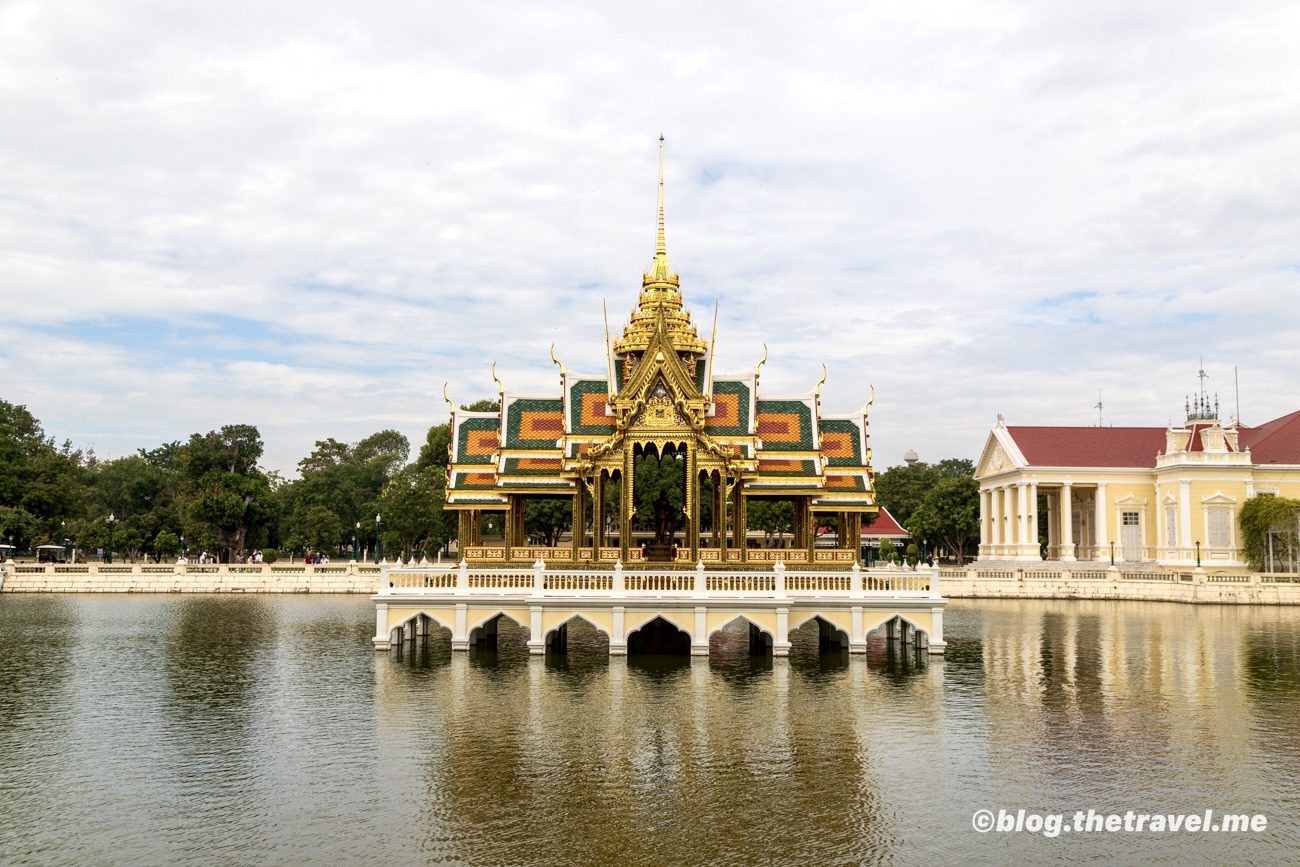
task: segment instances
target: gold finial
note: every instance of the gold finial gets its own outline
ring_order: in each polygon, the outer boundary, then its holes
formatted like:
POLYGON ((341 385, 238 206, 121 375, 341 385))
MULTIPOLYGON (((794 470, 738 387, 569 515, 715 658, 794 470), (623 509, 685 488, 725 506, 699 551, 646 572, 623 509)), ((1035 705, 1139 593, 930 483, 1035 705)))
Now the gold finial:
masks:
POLYGON ((554 352, 554 341, 550 347, 551 360, 560 367, 560 374, 562 382, 566 374, 564 366, 557 358, 554 352))
POLYGON ((715 300, 715 312, 711 339, 709 345, 708 360, 707 365, 708 381, 706 385, 708 395, 711 399, 712 394, 713 376, 713 362, 716 343, 718 310, 720 304, 720 300, 715 300))
POLYGON ((455 408, 454 402, 449 398, 447 387, 448 383, 444 381, 443 392, 444 401, 448 404, 449 410, 454 418, 455 408))
POLYGON ((498 385, 499 397, 502 401, 498 408, 503 404, 504 388, 504 384, 495 372, 495 366, 496 362, 494 361, 491 368, 492 377, 497 384, 498 385))
POLYGON ((768 355, 768 349, 765 343, 762 343, 764 351, 763 356, 756 366, 754 371, 755 385, 756 387, 759 377, 761 368, 766 362, 768 355))
POLYGON ((815 387, 814 392, 814 396, 819 399, 820 388, 825 382, 827 378, 827 369, 825 364, 823 364, 823 375, 815 387))
POLYGON ((668 264, 666 254, 665 223, 664 216, 664 137, 661 132, 660 141, 659 169, 658 218, 658 226, 655 259, 653 273, 656 278, 666 280, 668 276, 668 264))
POLYGON ((867 416, 869 407, 873 404, 875 395, 874 384, 870 384, 870 397, 863 407, 861 413, 865 417, 867 416))
POLYGON ((607 307, 603 298, 602 301, 602 308, 604 319, 604 349, 607 362, 607 376, 608 394, 612 399, 616 393, 612 356, 610 348, 607 307))

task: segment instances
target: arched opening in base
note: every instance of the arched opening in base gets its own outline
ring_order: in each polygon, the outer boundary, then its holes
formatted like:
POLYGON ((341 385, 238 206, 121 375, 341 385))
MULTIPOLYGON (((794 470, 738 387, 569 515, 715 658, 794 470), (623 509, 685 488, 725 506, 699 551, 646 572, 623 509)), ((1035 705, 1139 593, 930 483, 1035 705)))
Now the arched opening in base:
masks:
POLYGON ((740 615, 709 635, 709 657, 728 658, 753 657, 770 657, 774 654, 772 637, 753 622, 740 615))
POLYGON ((866 658, 868 665, 879 668, 886 676, 898 680, 920 671, 928 660, 928 634, 897 615, 869 631, 866 636, 866 658))
POLYGON ((409 652, 413 658, 427 656, 431 653, 440 656, 450 656, 452 631, 424 613, 419 613, 400 624, 390 632, 390 649, 399 656, 409 652))
POLYGON ((530 635, 530 630, 503 614, 498 614, 469 631, 468 642, 470 650, 488 653, 528 654, 528 642, 530 635))
POLYGON ((690 656, 691 640, 689 634, 661 617, 656 617, 628 636, 627 651, 629 656, 637 655, 690 656))
POLYGON ((848 653, 849 637, 846 631, 819 616, 815 616, 788 633, 791 644, 791 654, 822 655, 839 655, 848 653))
POLYGON ((547 634, 545 641, 547 655, 578 657, 609 657, 609 636, 582 617, 573 616, 547 634))

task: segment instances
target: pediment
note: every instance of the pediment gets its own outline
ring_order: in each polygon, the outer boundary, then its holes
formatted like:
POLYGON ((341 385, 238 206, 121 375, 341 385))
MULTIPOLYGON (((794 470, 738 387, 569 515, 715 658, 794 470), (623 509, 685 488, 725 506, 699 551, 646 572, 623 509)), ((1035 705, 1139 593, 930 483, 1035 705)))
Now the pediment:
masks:
POLYGON ((1115 500, 1115 505, 1120 506, 1129 506, 1144 507, 1148 502, 1144 499, 1139 499, 1130 491, 1125 498, 1115 500))
POLYGON ((979 479, 1016 471, 1026 468, 1027 463, 1004 426, 993 430, 989 435, 977 466, 975 478, 979 479))
POLYGON ((1201 502, 1206 505, 1229 505, 1237 503, 1237 499, 1233 497, 1229 497, 1223 494, 1222 491, 1217 491, 1213 496, 1202 498, 1201 502))
POLYGON ((642 400, 649 401, 651 392, 662 384, 673 400, 703 401, 694 381, 685 368, 679 355, 664 328, 664 322, 660 318, 655 332, 632 372, 619 398, 626 401, 642 400))

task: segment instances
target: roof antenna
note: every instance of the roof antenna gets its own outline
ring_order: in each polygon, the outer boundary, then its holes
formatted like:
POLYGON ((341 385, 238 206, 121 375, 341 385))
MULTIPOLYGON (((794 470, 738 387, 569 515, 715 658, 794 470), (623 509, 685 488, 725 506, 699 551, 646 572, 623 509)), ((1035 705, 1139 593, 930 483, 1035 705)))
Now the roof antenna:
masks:
POLYGON ((1236 407, 1235 421, 1234 426, 1240 426, 1241 422, 1240 409, 1237 366, 1234 366, 1234 396, 1236 407))
POLYGON ((1103 407, 1101 391, 1099 389, 1099 398, 1097 403, 1094 408, 1098 410, 1098 426, 1103 427, 1103 417, 1102 413, 1103 407))

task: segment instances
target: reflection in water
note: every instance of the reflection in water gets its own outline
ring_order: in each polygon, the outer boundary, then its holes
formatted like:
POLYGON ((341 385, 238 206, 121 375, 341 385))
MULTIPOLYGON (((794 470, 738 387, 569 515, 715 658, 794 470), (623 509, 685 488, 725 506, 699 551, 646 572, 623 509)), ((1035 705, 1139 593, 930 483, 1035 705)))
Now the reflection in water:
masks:
POLYGON ((445 633, 382 655, 367 649, 373 611, 367 599, 196 597, 0 597, 0 862, 297 864, 312 863, 656 864, 1091 861, 1102 863, 1286 863, 1300 839, 1291 796, 1300 783, 1300 611, 1117 602, 955 601, 946 614, 947 657, 933 659, 873 637, 865 657, 823 651, 817 630, 799 641, 789 659, 749 655, 747 640, 713 656, 606 657, 599 634, 572 623, 565 652, 529 657, 521 630, 501 622, 496 646, 452 654, 445 633), (1232 811, 1266 814, 1269 830, 1263 835, 979 835, 970 828, 974 810, 1232 811))

